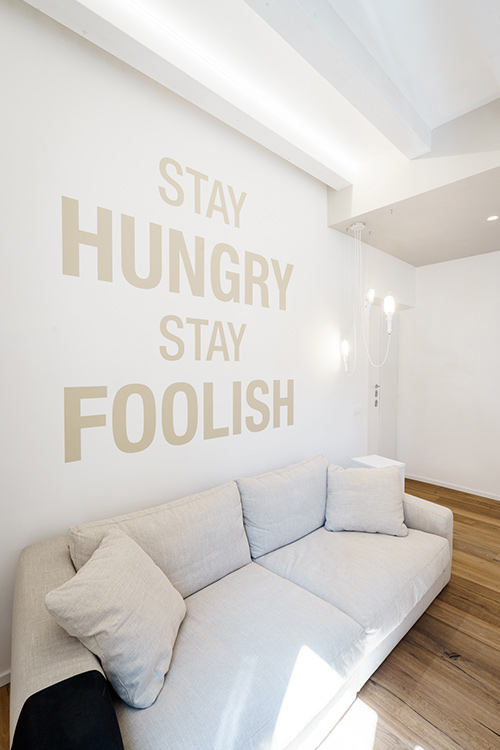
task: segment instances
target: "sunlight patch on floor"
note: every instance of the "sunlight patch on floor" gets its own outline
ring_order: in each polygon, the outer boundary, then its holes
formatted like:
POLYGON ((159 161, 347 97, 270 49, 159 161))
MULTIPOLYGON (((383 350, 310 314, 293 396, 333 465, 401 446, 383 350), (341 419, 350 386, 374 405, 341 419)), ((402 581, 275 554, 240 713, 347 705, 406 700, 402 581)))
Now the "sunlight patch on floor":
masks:
POLYGON ((320 750, 373 750, 377 728, 378 714, 358 697, 353 704, 335 728, 322 744, 320 750))

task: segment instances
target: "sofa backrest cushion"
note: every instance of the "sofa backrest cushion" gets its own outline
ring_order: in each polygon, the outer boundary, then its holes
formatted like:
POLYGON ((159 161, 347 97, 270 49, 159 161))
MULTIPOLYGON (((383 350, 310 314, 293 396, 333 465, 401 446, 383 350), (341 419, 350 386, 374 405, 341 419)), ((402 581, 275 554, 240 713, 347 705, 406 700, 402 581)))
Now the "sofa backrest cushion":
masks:
POLYGON ((285 468, 254 477, 236 480, 240 491, 245 526, 250 545, 252 557, 257 558, 273 550, 288 544, 324 525, 327 491, 327 461, 324 456, 318 455, 285 468))
POLYGON ((231 482, 215 488, 155 507, 103 520, 75 526, 68 530, 68 540, 71 557, 77 571, 88 561, 101 542, 106 533, 112 528, 119 528, 134 539, 168 577, 172 584, 184 598, 243 566, 251 561, 247 537, 244 530, 240 497, 236 483, 231 482))

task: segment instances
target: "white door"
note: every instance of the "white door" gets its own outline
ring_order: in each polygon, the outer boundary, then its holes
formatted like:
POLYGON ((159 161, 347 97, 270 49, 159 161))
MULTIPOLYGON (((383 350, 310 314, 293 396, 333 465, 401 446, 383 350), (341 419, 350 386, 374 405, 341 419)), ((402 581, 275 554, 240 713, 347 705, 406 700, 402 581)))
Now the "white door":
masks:
POLYGON ((388 340, 387 326, 383 310, 377 306, 372 306, 369 323, 369 346, 371 359, 373 363, 369 365, 368 402, 368 454, 375 454, 396 460, 397 414, 398 360, 399 319, 398 314, 393 315, 391 338, 388 355, 385 363, 380 367, 373 366, 381 363, 386 356, 388 340))

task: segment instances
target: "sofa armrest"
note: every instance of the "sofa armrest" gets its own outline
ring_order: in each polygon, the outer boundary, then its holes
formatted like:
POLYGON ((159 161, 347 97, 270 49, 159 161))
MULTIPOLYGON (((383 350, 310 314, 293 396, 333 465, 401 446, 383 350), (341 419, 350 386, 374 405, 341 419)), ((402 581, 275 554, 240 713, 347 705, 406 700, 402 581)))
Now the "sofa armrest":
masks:
POLYGON ((423 531, 441 536, 447 539, 449 543, 451 554, 453 542, 453 515, 450 509, 424 499, 404 493, 403 506, 405 524, 410 528, 423 531))
POLYGON ((75 573, 69 554, 65 536, 32 545, 21 552, 17 570, 14 597, 11 665, 10 728, 12 738, 23 706, 30 696, 74 675, 95 670, 104 675, 100 662, 77 638, 71 636, 59 626, 46 609, 44 600, 47 593, 71 578, 75 573))

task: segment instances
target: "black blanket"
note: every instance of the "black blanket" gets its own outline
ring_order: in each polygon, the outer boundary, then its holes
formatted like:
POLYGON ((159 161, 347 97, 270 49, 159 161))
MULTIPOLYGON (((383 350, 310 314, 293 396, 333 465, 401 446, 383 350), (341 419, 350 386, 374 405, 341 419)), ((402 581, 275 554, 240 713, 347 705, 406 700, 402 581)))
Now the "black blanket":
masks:
POLYGON ((124 750, 119 727, 113 705, 109 684, 99 671, 88 671, 54 684, 30 696, 23 706, 15 729, 12 750, 124 750))

